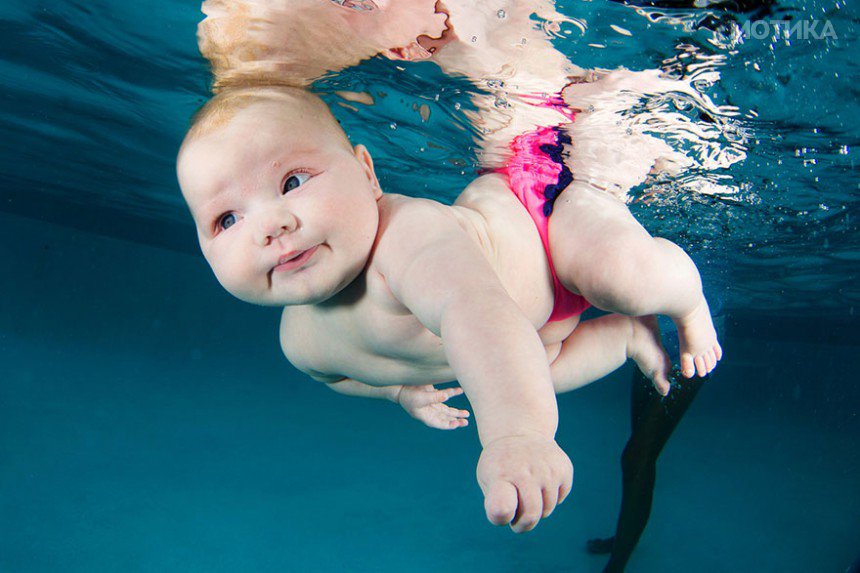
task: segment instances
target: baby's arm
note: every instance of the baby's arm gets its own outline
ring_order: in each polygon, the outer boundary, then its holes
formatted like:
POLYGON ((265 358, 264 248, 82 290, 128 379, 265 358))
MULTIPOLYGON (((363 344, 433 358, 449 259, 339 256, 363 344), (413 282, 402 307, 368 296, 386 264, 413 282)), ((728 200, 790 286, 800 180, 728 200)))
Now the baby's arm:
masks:
POLYGON ((403 386, 393 386, 375 387, 349 378, 345 378, 335 382, 325 382, 328 387, 338 393, 351 396, 381 399, 385 399, 396 403, 399 394, 403 386))
POLYGON ((378 387, 347 378, 336 379, 316 373, 306 372, 314 380, 325 383, 330 389, 343 395, 388 400, 399 404, 409 415, 433 428, 448 430, 467 426, 469 411, 453 408, 444 404, 448 399, 463 393, 462 388, 437 389, 432 385, 411 386, 401 385, 378 387))
POLYGON ((532 529, 542 517, 546 517, 571 489, 572 469, 569 459, 553 440, 557 425, 557 409, 545 351, 536 331, 504 289, 491 265, 448 207, 421 200, 413 200, 395 207, 397 212, 385 218, 375 257, 377 266, 392 292, 428 329, 442 338, 445 354, 473 406, 483 451, 476 473, 484 493, 487 518, 495 524, 511 523, 516 532, 532 529))
POLYGON ((411 386, 399 385, 380 387, 371 386, 352 379, 345 378, 339 381, 331 383, 327 382, 327 386, 336 392, 346 395, 389 400, 398 404, 411 416, 431 427, 439 429, 454 429, 468 425, 469 411, 453 408, 444 404, 449 398, 463 393, 462 388, 449 388, 440 390, 431 385, 411 386))

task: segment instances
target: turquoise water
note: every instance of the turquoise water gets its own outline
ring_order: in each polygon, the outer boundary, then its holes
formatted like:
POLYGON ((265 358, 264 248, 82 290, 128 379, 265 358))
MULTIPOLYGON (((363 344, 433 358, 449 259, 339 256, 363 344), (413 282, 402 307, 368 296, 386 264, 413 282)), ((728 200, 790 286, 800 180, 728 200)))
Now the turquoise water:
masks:
MULTIPOLYGON (((0 388, 0 571, 429 571, 444 568, 489 571, 600 571, 605 560, 585 554, 584 540, 612 532, 620 499, 619 455, 627 437, 630 369, 560 399, 559 440, 577 467, 574 490, 568 501, 534 531, 521 537, 486 522, 474 473, 479 447, 473 427, 449 433, 424 428, 391 405, 337 395, 297 374, 280 355, 275 334, 278 313, 233 301, 215 282, 201 256, 173 174, 173 160, 189 116, 206 98, 207 77, 192 34, 200 17, 196 3, 91 1, 4 2, 0 12, 0 80, 3 84, 2 145, 0 357, 7 366, 0 388)), ((722 75, 718 82, 701 88, 717 102, 740 109, 725 138, 741 131, 747 159, 708 176, 727 176, 737 193, 716 198, 669 187, 637 190, 631 207, 646 227, 685 246, 703 270, 708 295, 716 304, 727 356, 661 456, 654 509, 629 571, 843 571, 860 552, 860 391, 856 386, 858 238, 856 6, 830 2, 779 4, 794 19, 829 18, 840 39, 733 43, 728 35, 694 28, 703 12, 671 12, 669 19, 607 2, 562 2, 560 10, 587 23, 586 29, 564 24, 556 44, 581 66, 657 68, 694 45, 722 75)), ((430 64, 402 66, 375 61, 321 84, 330 87, 364 87, 387 94, 375 107, 338 113, 354 140, 368 142, 387 189, 450 201, 475 173, 476 154, 455 103, 468 106, 471 84, 444 77, 430 64), (431 101, 431 121, 423 125, 412 104, 431 101)))

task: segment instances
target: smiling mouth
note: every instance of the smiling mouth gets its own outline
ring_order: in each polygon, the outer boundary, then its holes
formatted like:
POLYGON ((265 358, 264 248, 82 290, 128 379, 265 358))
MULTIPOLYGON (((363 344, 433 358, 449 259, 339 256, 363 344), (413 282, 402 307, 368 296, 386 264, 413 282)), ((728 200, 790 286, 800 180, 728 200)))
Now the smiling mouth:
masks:
POLYGON ((274 272, 280 272, 292 270, 300 267, 306 263, 313 255, 319 246, 318 245, 304 251, 294 251, 283 256, 278 260, 278 264, 273 269, 274 272))

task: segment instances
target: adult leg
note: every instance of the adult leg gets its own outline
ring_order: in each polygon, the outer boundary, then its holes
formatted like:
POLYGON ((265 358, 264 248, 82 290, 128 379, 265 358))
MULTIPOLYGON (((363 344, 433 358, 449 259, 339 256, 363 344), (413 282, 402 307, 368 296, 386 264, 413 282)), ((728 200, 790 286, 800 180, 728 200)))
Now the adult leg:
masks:
POLYGON ((631 420, 632 432, 622 454, 622 502, 614 538, 589 540, 587 547, 590 553, 612 553, 604 572, 609 573, 623 571, 647 523, 650 513, 656 476, 656 461, 668 439, 694 399, 707 377, 696 377, 689 379, 677 378, 668 397, 660 396, 641 372, 636 371, 633 376, 631 392, 631 420))

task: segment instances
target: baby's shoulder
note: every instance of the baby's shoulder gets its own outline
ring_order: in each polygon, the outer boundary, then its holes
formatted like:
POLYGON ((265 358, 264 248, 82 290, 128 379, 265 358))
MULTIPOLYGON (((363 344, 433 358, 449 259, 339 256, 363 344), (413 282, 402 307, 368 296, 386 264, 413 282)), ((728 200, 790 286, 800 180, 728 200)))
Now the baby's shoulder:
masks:
POLYGON ((433 200, 394 195, 385 195, 380 199, 379 212, 380 216, 375 257, 384 266, 386 261, 395 260, 400 264, 413 257, 423 249, 444 243, 471 242, 478 245, 486 254, 491 251, 499 233, 508 234, 533 226, 528 216, 501 176, 493 174, 479 177, 466 188, 453 205, 447 205, 433 200))
POLYGON ((435 219, 442 217, 450 217, 451 207, 434 200, 387 193, 378 201, 381 231, 398 231, 408 223, 416 223, 426 218, 435 219))
POLYGON ((379 223, 377 235, 377 252, 383 255, 392 251, 398 252, 412 248, 417 248, 433 239, 452 225, 457 225, 458 216, 452 207, 433 200, 386 193, 379 202, 379 223))

